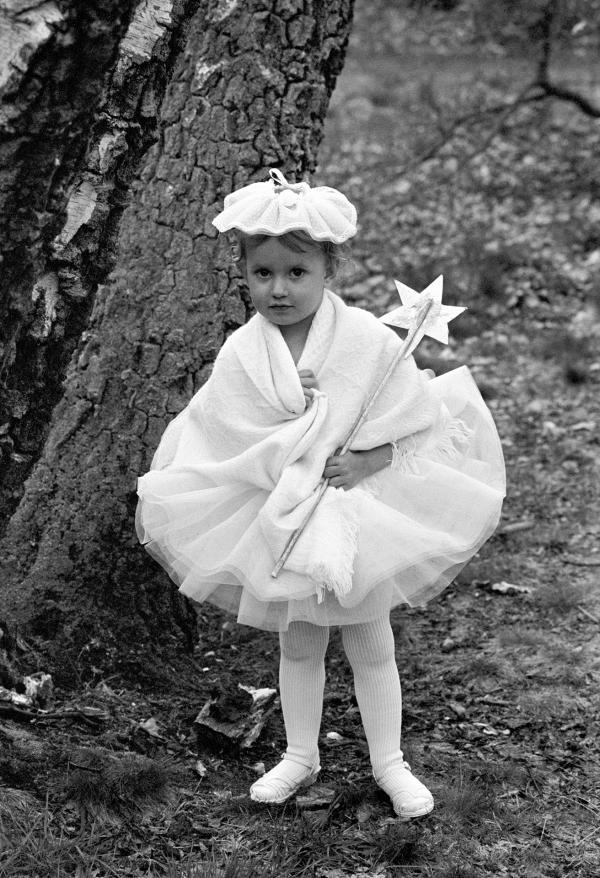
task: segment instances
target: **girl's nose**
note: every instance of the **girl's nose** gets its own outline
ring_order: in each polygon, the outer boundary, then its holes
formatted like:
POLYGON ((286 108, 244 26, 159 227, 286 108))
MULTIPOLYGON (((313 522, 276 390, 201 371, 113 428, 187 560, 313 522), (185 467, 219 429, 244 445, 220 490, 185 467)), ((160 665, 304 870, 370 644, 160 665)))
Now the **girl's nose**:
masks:
POLYGON ((276 276, 273 280, 272 293, 275 297, 282 297, 286 296, 285 278, 276 276))

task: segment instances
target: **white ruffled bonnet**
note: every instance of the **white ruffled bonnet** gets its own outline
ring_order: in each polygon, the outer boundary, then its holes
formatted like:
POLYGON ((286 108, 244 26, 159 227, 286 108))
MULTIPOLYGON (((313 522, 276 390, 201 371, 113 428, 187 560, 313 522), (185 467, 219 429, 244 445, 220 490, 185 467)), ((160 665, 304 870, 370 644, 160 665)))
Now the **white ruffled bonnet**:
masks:
POLYGON ((262 234, 278 236, 291 231, 303 231, 316 241, 330 241, 339 245, 356 234, 357 211, 341 192, 331 187, 311 187, 305 182, 290 184, 279 170, 271 168, 269 181, 248 185, 226 196, 223 210, 211 221, 221 233, 235 228, 247 235, 262 234))

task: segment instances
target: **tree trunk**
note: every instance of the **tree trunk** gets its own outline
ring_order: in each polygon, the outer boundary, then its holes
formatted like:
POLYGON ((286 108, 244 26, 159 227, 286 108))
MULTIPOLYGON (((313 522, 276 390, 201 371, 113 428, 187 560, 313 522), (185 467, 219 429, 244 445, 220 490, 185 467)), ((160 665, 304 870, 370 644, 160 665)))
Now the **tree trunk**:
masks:
MULTIPOLYGON (((246 0, 202 0, 188 20, 179 12, 187 33, 178 50, 159 115, 158 138, 146 154, 119 225, 115 266, 106 283, 97 289, 89 323, 67 371, 62 398, 55 409, 46 443, 0 545, 2 588, 0 615, 13 617, 38 638, 54 672, 63 683, 74 682, 92 666, 136 673, 150 655, 190 641, 193 613, 137 543, 133 526, 136 477, 145 470, 166 423, 181 409, 204 380, 227 333, 248 319, 249 304, 226 249, 210 222, 228 191, 253 179, 264 179, 267 167, 277 166, 291 176, 313 170, 327 104, 342 64, 351 18, 352 0, 246 0)), ((80 239, 90 222, 90 188, 83 190, 80 239)), ((161 10, 164 29, 170 3, 148 0, 144 7, 161 10)), ((78 211, 71 207, 59 238, 78 211)), ((119 54, 131 36, 131 26, 119 44, 119 54)))
POLYGON ((86 325, 96 288, 113 266, 119 222, 128 197, 129 186, 147 149, 157 140, 157 111, 183 39, 181 29, 191 17, 190 5, 166 0, 91 0, 84 3, 5 0, 0 9, 0 243, 3 297, 0 301, 0 534, 21 496, 24 479, 39 456, 48 431, 52 409, 60 398, 66 366, 86 325))

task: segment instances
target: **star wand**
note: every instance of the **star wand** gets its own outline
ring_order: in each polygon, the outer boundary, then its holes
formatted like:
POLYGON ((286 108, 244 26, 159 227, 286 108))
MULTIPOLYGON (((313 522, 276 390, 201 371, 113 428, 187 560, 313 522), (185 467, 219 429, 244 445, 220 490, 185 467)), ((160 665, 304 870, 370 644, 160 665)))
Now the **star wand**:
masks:
MULTIPOLYGON (((448 344, 448 323, 466 309, 458 306, 446 306, 441 304, 444 277, 440 274, 421 294, 400 282, 395 281, 401 299, 402 305, 382 316, 381 321, 389 325, 408 329, 407 335, 380 382, 373 392, 358 416, 342 447, 337 453, 341 455, 346 453, 367 416, 400 361, 409 357, 422 339, 426 335, 444 344, 448 344)), ((271 574, 273 578, 277 577, 320 502, 329 485, 329 480, 322 479, 312 506, 299 526, 291 535, 271 574)))

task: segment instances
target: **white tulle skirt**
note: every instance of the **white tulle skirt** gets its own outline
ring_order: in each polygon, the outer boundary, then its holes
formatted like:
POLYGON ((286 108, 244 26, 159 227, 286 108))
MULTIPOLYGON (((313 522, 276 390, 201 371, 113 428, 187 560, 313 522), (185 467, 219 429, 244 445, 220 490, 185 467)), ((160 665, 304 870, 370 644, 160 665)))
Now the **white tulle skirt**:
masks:
POLYGON ((269 494, 246 484, 213 485, 204 481, 192 467, 152 471, 152 479, 140 479, 136 525, 140 540, 190 600, 210 602, 234 614, 240 623, 266 630, 286 630, 291 621, 304 620, 319 625, 343 625, 375 620, 398 604, 421 605, 444 589, 491 535, 499 520, 505 488, 503 458, 498 435, 490 414, 467 369, 461 368, 433 380, 431 385, 462 429, 460 441, 443 440, 439 446, 415 455, 402 469, 385 468, 356 490, 359 513, 359 538, 350 593, 339 598, 319 588, 315 582, 285 569, 275 579, 271 575, 275 562, 260 529, 258 514, 269 494))

